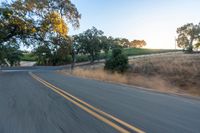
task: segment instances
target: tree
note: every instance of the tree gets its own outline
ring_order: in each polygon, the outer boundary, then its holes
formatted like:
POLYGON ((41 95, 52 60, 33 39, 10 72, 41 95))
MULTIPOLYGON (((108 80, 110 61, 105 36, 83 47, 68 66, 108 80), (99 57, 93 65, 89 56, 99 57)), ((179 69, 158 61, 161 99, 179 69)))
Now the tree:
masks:
POLYGON ((120 42, 122 46, 122 47, 127 48, 131 47, 130 46, 130 43, 128 39, 124 38, 123 37, 120 41, 120 42))
POLYGON ((137 48, 141 48, 145 46, 146 46, 147 43, 143 40, 134 40, 130 42, 130 47, 137 48))
POLYGON ((70 37, 63 38, 62 37, 58 38, 52 38, 53 44, 40 44, 39 47, 35 48, 34 54, 37 56, 37 63, 40 65, 58 65, 65 64, 71 62, 71 58, 68 55, 70 54, 71 50, 72 41, 70 37))
POLYGON ((70 3, 72 2, 68 0, 57 1, 59 0, 44 0, 40 1, 36 0, 16 0, 10 4, 6 3, 2 4, 3 5, 0 9, 0 16, 1 18, 0 25, 3 32, 1 32, 2 34, 0 40, 1 43, 7 41, 9 41, 9 39, 16 38, 24 40, 36 39, 38 41, 46 41, 51 38, 49 38, 49 34, 56 36, 66 36, 68 32, 67 22, 68 23, 69 22, 75 27, 79 27, 79 23, 80 15, 77 10, 74 4, 70 3))
POLYGON ((128 48, 130 44, 129 40, 125 38, 117 38, 114 40, 116 44, 124 48, 128 48))
POLYGON ((50 61, 51 56, 52 58, 52 54, 50 48, 49 49, 48 45, 41 45, 34 50, 34 54, 36 55, 37 59, 37 64, 40 65, 50 65, 49 61, 50 61))
POLYGON ((190 24, 186 24, 181 27, 177 28, 178 38, 177 37, 177 42, 178 46, 184 49, 188 52, 190 53, 193 52, 193 47, 194 49, 195 42, 199 41, 200 37, 200 24, 196 25, 192 24, 194 23, 188 23, 190 24))
POLYGON ((106 70, 110 70, 108 71, 114 72, 116 71, 121 73, 125 72, 128 68, 128 57, 122 53, 122 49, 118 48, 114 49, 113 49, 111 58, 107 60, 106 60, 104 68, 106 70))
MULTIPOLYGON (((39 44, 46 45, 51 45, 48 47, 52 47, 52 45, 57 45, 54 40, 57 38, 65 40, 67 38, 68 30, 68 23, 71 23, 74 28, 79 28, 79 20, 81 17, 74 4, 72 4, 70 0, 61 0, 63 1, 55 0, 44 0, 40 1, 36 0, 15 0, 15 1, 4 3, 0 6, 0 45, 6 44, 8 42, 14 41, 16 44, 33 45, 35 46, 39 44)), ((54 46, 57 47, 59 46, 54 46)))
POLYGON ((195 47, 194 48, 198 50, 199 47, 200 49, 200 40, 198 40, 198 42, 194 45, 195 47))
POLYGON ((20 63, 21 57, 23 54, 21 53, 23 52, 15 48, 11 48, 7 49, 8 52, 7 59, 9 62, 11 66, 18 66, 20 63))
POLYGON ((72 38, 70 37, 63 38, 61 37, 62 38, 57 38, 53 39, 56 41, 54 43, 58 45, 56 48, 54 46, 53 59, 55 59, 51 62, 53 62, 53 65, 62 65, 68 63, 72 62, 71 61, 71 57, 69 55, 71 54, 73 56, 71 52, 72 52, 72 38))
POLYGON ((110 44, 110 40, 106 37, 108 36, 103 36, 100 38, 101 48, 105 53, 107 55, 109 50, 110 50, 111 45, 110 44))
POLYGON ((114 49, 112 48, 116 47, 117 44, 115 42, 113 37, 109 36, 110 37, 104 36, 103 35, 100 39, 101 43, 100 46, 101 44, 101 49, 103 50, 106 55, 107 56, 110 49, 114 49))
POLYGON ((4 45, 0 45, 0 65, 3 64, 5 64, 5 60, 4 60, 6 56, 5 47, 4 45))
MULTIPOLYGON (((187 48, 189 48, 189 41, 186 35, 184 34, 179 34, 177 40, 176 39, 178 47, 183 48, 184 50, 188 50, 186 49, 190 50, 187 48)), ((191 50, 193 49, 189 49, 191 50)))
POLYGON ((76 37, 75 41, 77 42, 74 44, 78 44, 79 46, 79 52, 83 53, 84 54, 89 54, 90 60, 92 64, 96 59, 98 59, 101 49, 101 40, 103 33, 103 31, 99 30, 94 27, 92 27, 92 28, 85 31, 86 32, 81 33, 77 36, 76 37))
POLYGON ((22 51, 19 50, 19 46, 12 43, 6 43, 6 45, 0 45, 0 65, 2 64, 6 64, 5 60, 7 60, 11 66, 18 65, 19 65, 20 60, 22 55, 22 51))

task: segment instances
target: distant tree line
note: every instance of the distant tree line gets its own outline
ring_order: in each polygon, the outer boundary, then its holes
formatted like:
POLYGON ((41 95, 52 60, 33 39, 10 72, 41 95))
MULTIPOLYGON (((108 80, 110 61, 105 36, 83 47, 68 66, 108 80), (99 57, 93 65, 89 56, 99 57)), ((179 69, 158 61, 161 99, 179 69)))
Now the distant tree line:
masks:
POLYGON ((76 52, 76 54, 87 54, 89 57, 91 62, 95 62, 94 61, 99 59, 100 53, 103 52, 107 55, 109 51, 115 48, 129 48, 133 47, 136 48, 140 48, 144 46, 146 46, 146 42, 143 40, 136 40, 129 42, 129 40, 125 38, 114 38, 111 36, 108 37, 104 35, 104 32, 95 28, 96 27, 92 27, 92 28, 87 30, 82 33, 73 36, 73 45, 72 45, 76 52))
POLYGON ((65 37, 65 41, 55 42, 58 45, 41 45, 38 47, 34 49, 34 52, 36 56, 37 54, 38 64, 43 65, 57 65, 69 63, 74 61, 76 55, 87 55, 92 63, 96 60, 100 60, 100 53, 104 52, 107 57, 108 53, 108 52, 115 48, 140 48, 144 46, 146 46, 146 42, 143 40, 134 40, 130 42, 128 41, 130 40, 123 38, 114 38, 111 36, 108 37, 104 35, 104 32, 94 27, 91 27, 93 28, 87 30, 82 33, 78 34, 79 35, 68 36, 67 39, 65 37))

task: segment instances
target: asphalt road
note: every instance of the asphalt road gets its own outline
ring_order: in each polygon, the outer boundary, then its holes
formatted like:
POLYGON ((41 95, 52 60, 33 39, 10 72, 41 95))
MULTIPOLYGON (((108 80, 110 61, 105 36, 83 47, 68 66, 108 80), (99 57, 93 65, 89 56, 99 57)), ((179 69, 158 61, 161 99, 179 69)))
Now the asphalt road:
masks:
POLYGON ((7 71, 0 73, 0 133, 110 133, 127 131, 130 132, 165 133, 200 133, 200 101, 194 99, 152 92, 139 89, 122 85, 107 83, 99 81, 79 78, 57 73, 53 71, 38 71, 34 70, 33 74, 26 71, 7 71))

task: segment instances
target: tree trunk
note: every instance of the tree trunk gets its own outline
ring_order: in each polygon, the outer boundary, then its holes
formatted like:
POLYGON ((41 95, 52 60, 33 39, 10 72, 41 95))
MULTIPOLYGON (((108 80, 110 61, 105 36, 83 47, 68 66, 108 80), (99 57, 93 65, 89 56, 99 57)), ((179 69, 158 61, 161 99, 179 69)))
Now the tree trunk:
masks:
POLYGON ((72 52, 72 57, 71 70, 73 70, 76 62, 76 54, 74 50, 72 52))
POLYGON ((191 38, 190 41, 188 49, 188 52, 191 53, 193 52, 193 40, 195 39, 191 38))
POLYGON ((90 63, 93 64, 95 59, 95 57, 93 56, 95 56, 93 52, 91 52, 90 57, 91 55, 91 59, 90 63))

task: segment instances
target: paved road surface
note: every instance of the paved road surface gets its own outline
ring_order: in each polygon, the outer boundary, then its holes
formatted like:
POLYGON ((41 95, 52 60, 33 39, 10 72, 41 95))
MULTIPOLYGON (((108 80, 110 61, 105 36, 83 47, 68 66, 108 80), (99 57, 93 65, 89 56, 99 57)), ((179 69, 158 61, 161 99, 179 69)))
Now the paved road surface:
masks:
POLYGON ((161 133, 200 133, 200 101, 198 100, 163 94, 146 91, 135 88, 92 80, 85 79, 69 76, 51 71, 34 71, 31 77, 28 71, 18 72, 6 72, 0 73, 0 133, 112 133, 122 131, 134 132, 161 133), (95 109, 97 108, 105 113, 110 115, 115 118, 109 117, 95 109), (74 98, 63 93, 69 93, 76 97, 74 98), (82 102, 83 101, 95 108, 93 109, 82 102), (66 92, 57 91, 57 89, 61 89, 66 92), (78 97, 81 101, 74 99, 78 97), (128 127, 129 124, 132 127, 128 127))

